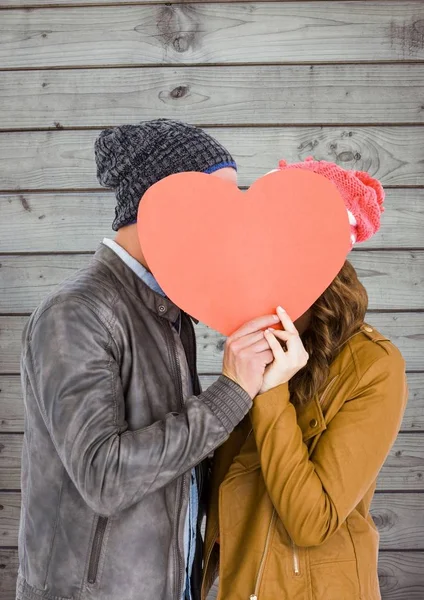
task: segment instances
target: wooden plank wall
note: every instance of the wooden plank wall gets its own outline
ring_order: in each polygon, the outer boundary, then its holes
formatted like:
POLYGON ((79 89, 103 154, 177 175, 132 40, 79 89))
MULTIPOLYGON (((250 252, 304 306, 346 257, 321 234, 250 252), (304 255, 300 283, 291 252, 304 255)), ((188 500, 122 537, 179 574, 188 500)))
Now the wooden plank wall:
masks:
MULTIPOLYGON (((422 600, 424 596, 424 252, 424 3, 420 0, 323 0, 271 2, 173 3, 150 0, 0 0, 0 573, 0 600, 14 599, 20 498, 20 456, 24 426, 19 377, 20 333, 29 314, 48 291, 72 271, 85 264, 103 236, 109 234, 114 201, 111 193, 99 187, 95 175, 92 144, 100 128, 162 116, 185 119, 207 128, 231 150, 239 162, 242 187, 275 166, 278 159, 300 160, 308 156, 335 161, 345 167, 367 170, 381 179, 388 191, 383 231, 351 257, 370 293, 369 321, 390 336, 406 356, 411 397, 400 433, 380 476, 372 512, 381 533, 380 580, 384 600, 422 600)), ((218 334, 199 325, 199 367, 205 386, 215 379, 221 365, 223 340, 218 334)))

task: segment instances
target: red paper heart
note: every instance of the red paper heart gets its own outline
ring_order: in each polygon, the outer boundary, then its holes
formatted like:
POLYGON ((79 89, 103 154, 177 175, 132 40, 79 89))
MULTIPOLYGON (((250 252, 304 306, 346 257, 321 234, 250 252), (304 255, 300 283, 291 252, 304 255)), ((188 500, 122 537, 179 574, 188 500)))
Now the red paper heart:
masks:
POLYGON ((323 292, 340 270, 350 249, 350 229, 346 208, 336 186, 324 177, 315 173, 294 169, 269 174, 256 181, 247 192, 241 192, 234 184, 211 175, 191 172, 171 175, 152 186, 144 195, 138 210, 138 235, 147 264, 169 298, 189 314, 225 335, 229 335, 245 322, 257 316, 273 313, 278 305, 282 305, 294 321, 303 314, 323 292))

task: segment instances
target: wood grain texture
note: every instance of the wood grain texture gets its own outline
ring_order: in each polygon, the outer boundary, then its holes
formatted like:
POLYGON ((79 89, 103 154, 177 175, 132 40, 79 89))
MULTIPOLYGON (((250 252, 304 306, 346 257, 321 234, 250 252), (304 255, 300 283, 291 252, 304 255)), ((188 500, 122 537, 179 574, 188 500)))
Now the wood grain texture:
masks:
POLYGON ((20 365, 21 338, 24 327, 29 317, 0 317, 0 373, 19 373, 20 365))
MULTIPOLYGON (((14 194, 0 195, 0 212, 2 216, 0 223, 0 252, 94 252, 104 237, 115 237, 111 227, 116 203, 115 195, 106 190, 99 192, 51 194, 14 194)), ((406 190, 406 192, 422 191, 421 197, 409 194, 411 202, 402 199, 403 193, 399 194, 399 210, 394 208, 400 219, 404 213, 413 230, 424 210, 424 190, 406 190)), ((417 231, 416 241, 420 244, 420 231, 417 231)), ((395 193, 399 190, 388 190, 395 193)), ((424 213, 422 219, 424 227, 424 213)), ((410 236, 414 238, 412 231, 410 236)))
POLYGON ((413 549, 424 550, 424 494, 403 494, 379 493, 374 496, 371 508, 371 513, 380 534, 380 548, 387 550, 409 550, 413 549))
POLYGON ((310 124, 367 123, 424 123, 424 65, 416 64, 409 65, 395 64, 391 65, 359 65, 228 67, 123 69, 26 71, 4 72, 0 79, 0 129, 39 128, 107 126, 161 117, 174 118, 205 124, 232 125, 255 124, 310 124))
MULTIPOLYGON (((424 313, 394 313, 373 313, 368 315, 368 322, 389 337, 400 349, 406 361, 408 369, 414 371, 423 371, 424 341, 424 313)), ((22 330, 29 317, 24 316, 0 316, 0 374, 19 374, 21 340, 22 330)), ((198 347, 198 367, 199 373, 217 373, 221 372, 223 349, 225 339, 222 335, 200 324, 196 328, 198 347)))
POLYGON ((21 494, 14 492, 0 492, 0 547, 5 546, 9 547, 18 545, 18 533, 20 518, 21 494))
POLYGON ((381 552, 379 556, 379 577, 382 600, 422 600, 423 596, 424 582, 424 552, 400 553, 402 552, 381 552))
MULTIPOLYGON (((33 8, 36 7, 45 7, 80 6, 85 7, 89 6, 110 5, 118 6, 121 4, 129 5, 152 4, 169 4, 169 0, 0 0, 0 8, 14 8, 19 9, 27 7, 33 8)), ((211 0, 197 0, 196 4, 207 3, 211 3, 211 0)), ((220 4, 232 3, 236 0, 221 0, 220 4)), ((180 0, 179 4, 183 4, 192 3, 192 0, 180 0)), ((265 2, 269 3, 269 0, 254 0, 255 4, 265 2)), ((335 2, 340 3, 340 0, 324 0, 328 2, 335 2)), ((274 1, 293 2, 293 0, 271 0, 274 1)), ((352 2, 364 2, 364 0, 349 0, 352 2)), ((253 0, 244 0, 245 3, 249 3, 253 0)), ((320 1, 318 0, 311 0, 314 2, 320 1)))
POLYGON ((15 600, 16 596, 16 580, 19 562, 17 549, 2 549, 0 552, 0 571, 1 575, 0 580, 0 596, 1 600, 15 600))
MULTIPOLYGON (((374 498, 371 512, 380 533, 380 548, 387 550, 422 550, 424 545, 424 494, 418 493, 397 494, 393 493, 377 493, 374 498)), ((18 546, 18 532, 20 517, 21 494, 16 492, 0 492, 0 546, 18 546)))
MULTIPOLYGON (((377 251, 354 251, 349 257, 369 295, 369 308, 390 310, 419 309, 424 308, 424 251, 395 251, 391 252, 377 251)), ((89 265, 92 255, 78 254, 76 255, 56 255, 0 256, 0 285, 3 291, 0 297, 0 313, 24 313, 33 311, 44 297, 66 278, 71 275, 78 269, 89 265)))
MULTIPOLYGON (((400 433, 380 473, 377 484, 377 490, 390 490, 401 489, 407 491, 424 491, 424 450, 423 435, 419 434, 400 433)), ((20 489, 20 467, 23 435, 18 434, 0 434, 0 489, 20 489)))
MULTIPOLYGON (((111 228, 114 213, 115 195, 106 190, 101 192, 69 193, 56 194, 42 193, 0 194, 0 253, 45 252, 93 252, 104 236, 110 237, 115 235, 111 228)), ((385 248, 390 249, 413 248, 424 249, 424 189, 388 189, 386 193, 385 210, 380 231, 369 241, 361 245, 360 249, 385 248)))
MULTIPOLYGON (((423 596, 422 594, 424 587, 424 573, 423 569, 424 559, 424 552, 410 552, 406 553, 396 552, 380 552, 378 570, 382 600, 422 600, 423 596)), ((216 600, 218 588, 216 582, 206 600, 216 600)))
POLYGON ((423 3, 416 1, 380 2, 332 2, 330 14, 327 2, 205 4, 153 5, 70 8, 21 11, 4 11, 0 23, 0 65, 7 68, 34 67, 106 65, 291 62, 405 60, 424 60, 424 45, 421 24, 424 12, 423 3))
POLYGON ((0 489, 21 489, 21 483, 20 479, 22 447, 23 435, 1 434, 0 437, 0 489))
MULTIPOLYGON (((393 186, 415 186, 424 185, 423 128, 419 126, 401 126, 397 127, 325 127, 213 128, 205 129, 218 139, 234 155, 239 167, 239 184, 245 187, 274 167, 282 157, 289 162, 296 162, 312 155, 318 160, 327 160, 339 163, 343 168, 363 170, 380 179, 383 184, 393 186)), ((79 131, 11 132, 0 134, 0 161, 2 165, 1 191, 65 189, 75 190, 100 187, 97 181, 93 147, 98 131, 85 130, 79 131)))
POLYGON ((0 433, 14 433, 23 431, 24 423, 24 414, 23 397, 20 376, 0 376, 0 433))
MULTIPOLYGON (((19 375, 11 375, 9 376, 0 376, 0 433, 12 433, 23 432, 24 424, 24 420, 21 381, 19 375)), ((409 398, 405 413, 401 427, 401 432, 420 431, 424 431, 424 373, 408 373, 409 398)), ((214 375, 202 375, 201 380, 202 388, 206 389, 218 378, 218 374, 214 375)))

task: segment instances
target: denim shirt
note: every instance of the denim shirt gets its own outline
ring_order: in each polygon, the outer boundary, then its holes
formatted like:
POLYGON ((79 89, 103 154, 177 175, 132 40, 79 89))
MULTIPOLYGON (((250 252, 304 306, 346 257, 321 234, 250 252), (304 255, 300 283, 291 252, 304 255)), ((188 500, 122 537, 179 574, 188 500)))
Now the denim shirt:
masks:
MULTIPOLYGON (((196 536, 199 505, 198 492, 195 469, 192 469, 191 474, 190 496, 185 520, 184 539, 185 581, 183 595, 181 600, 192 600, 190 581, 196 548, 196 536)), ((128 267, 154 291, 160 295, 165 296, 165 294, 152 274, 140 263, 135 259, 123 248, 113 240, 104 238, 103 243, 115 252, 128 267)), ((178 329, 178 323, 174 324, 178 329)))

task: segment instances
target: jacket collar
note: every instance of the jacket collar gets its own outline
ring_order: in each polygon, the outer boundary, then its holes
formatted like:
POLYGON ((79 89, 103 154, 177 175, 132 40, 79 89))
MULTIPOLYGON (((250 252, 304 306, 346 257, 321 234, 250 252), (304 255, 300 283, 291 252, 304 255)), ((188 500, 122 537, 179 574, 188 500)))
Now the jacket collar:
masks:
POLYGON ((115 252, 105 245, 101 244, 95 253, 94 259, 105 265, 128 292, 135 296, 152 312, 158 316, 168 320, 173 323, 177 321, 181 311, 169 298, 165 297, 154 291, 141 279, 135 274, 132 270, 115 252))

